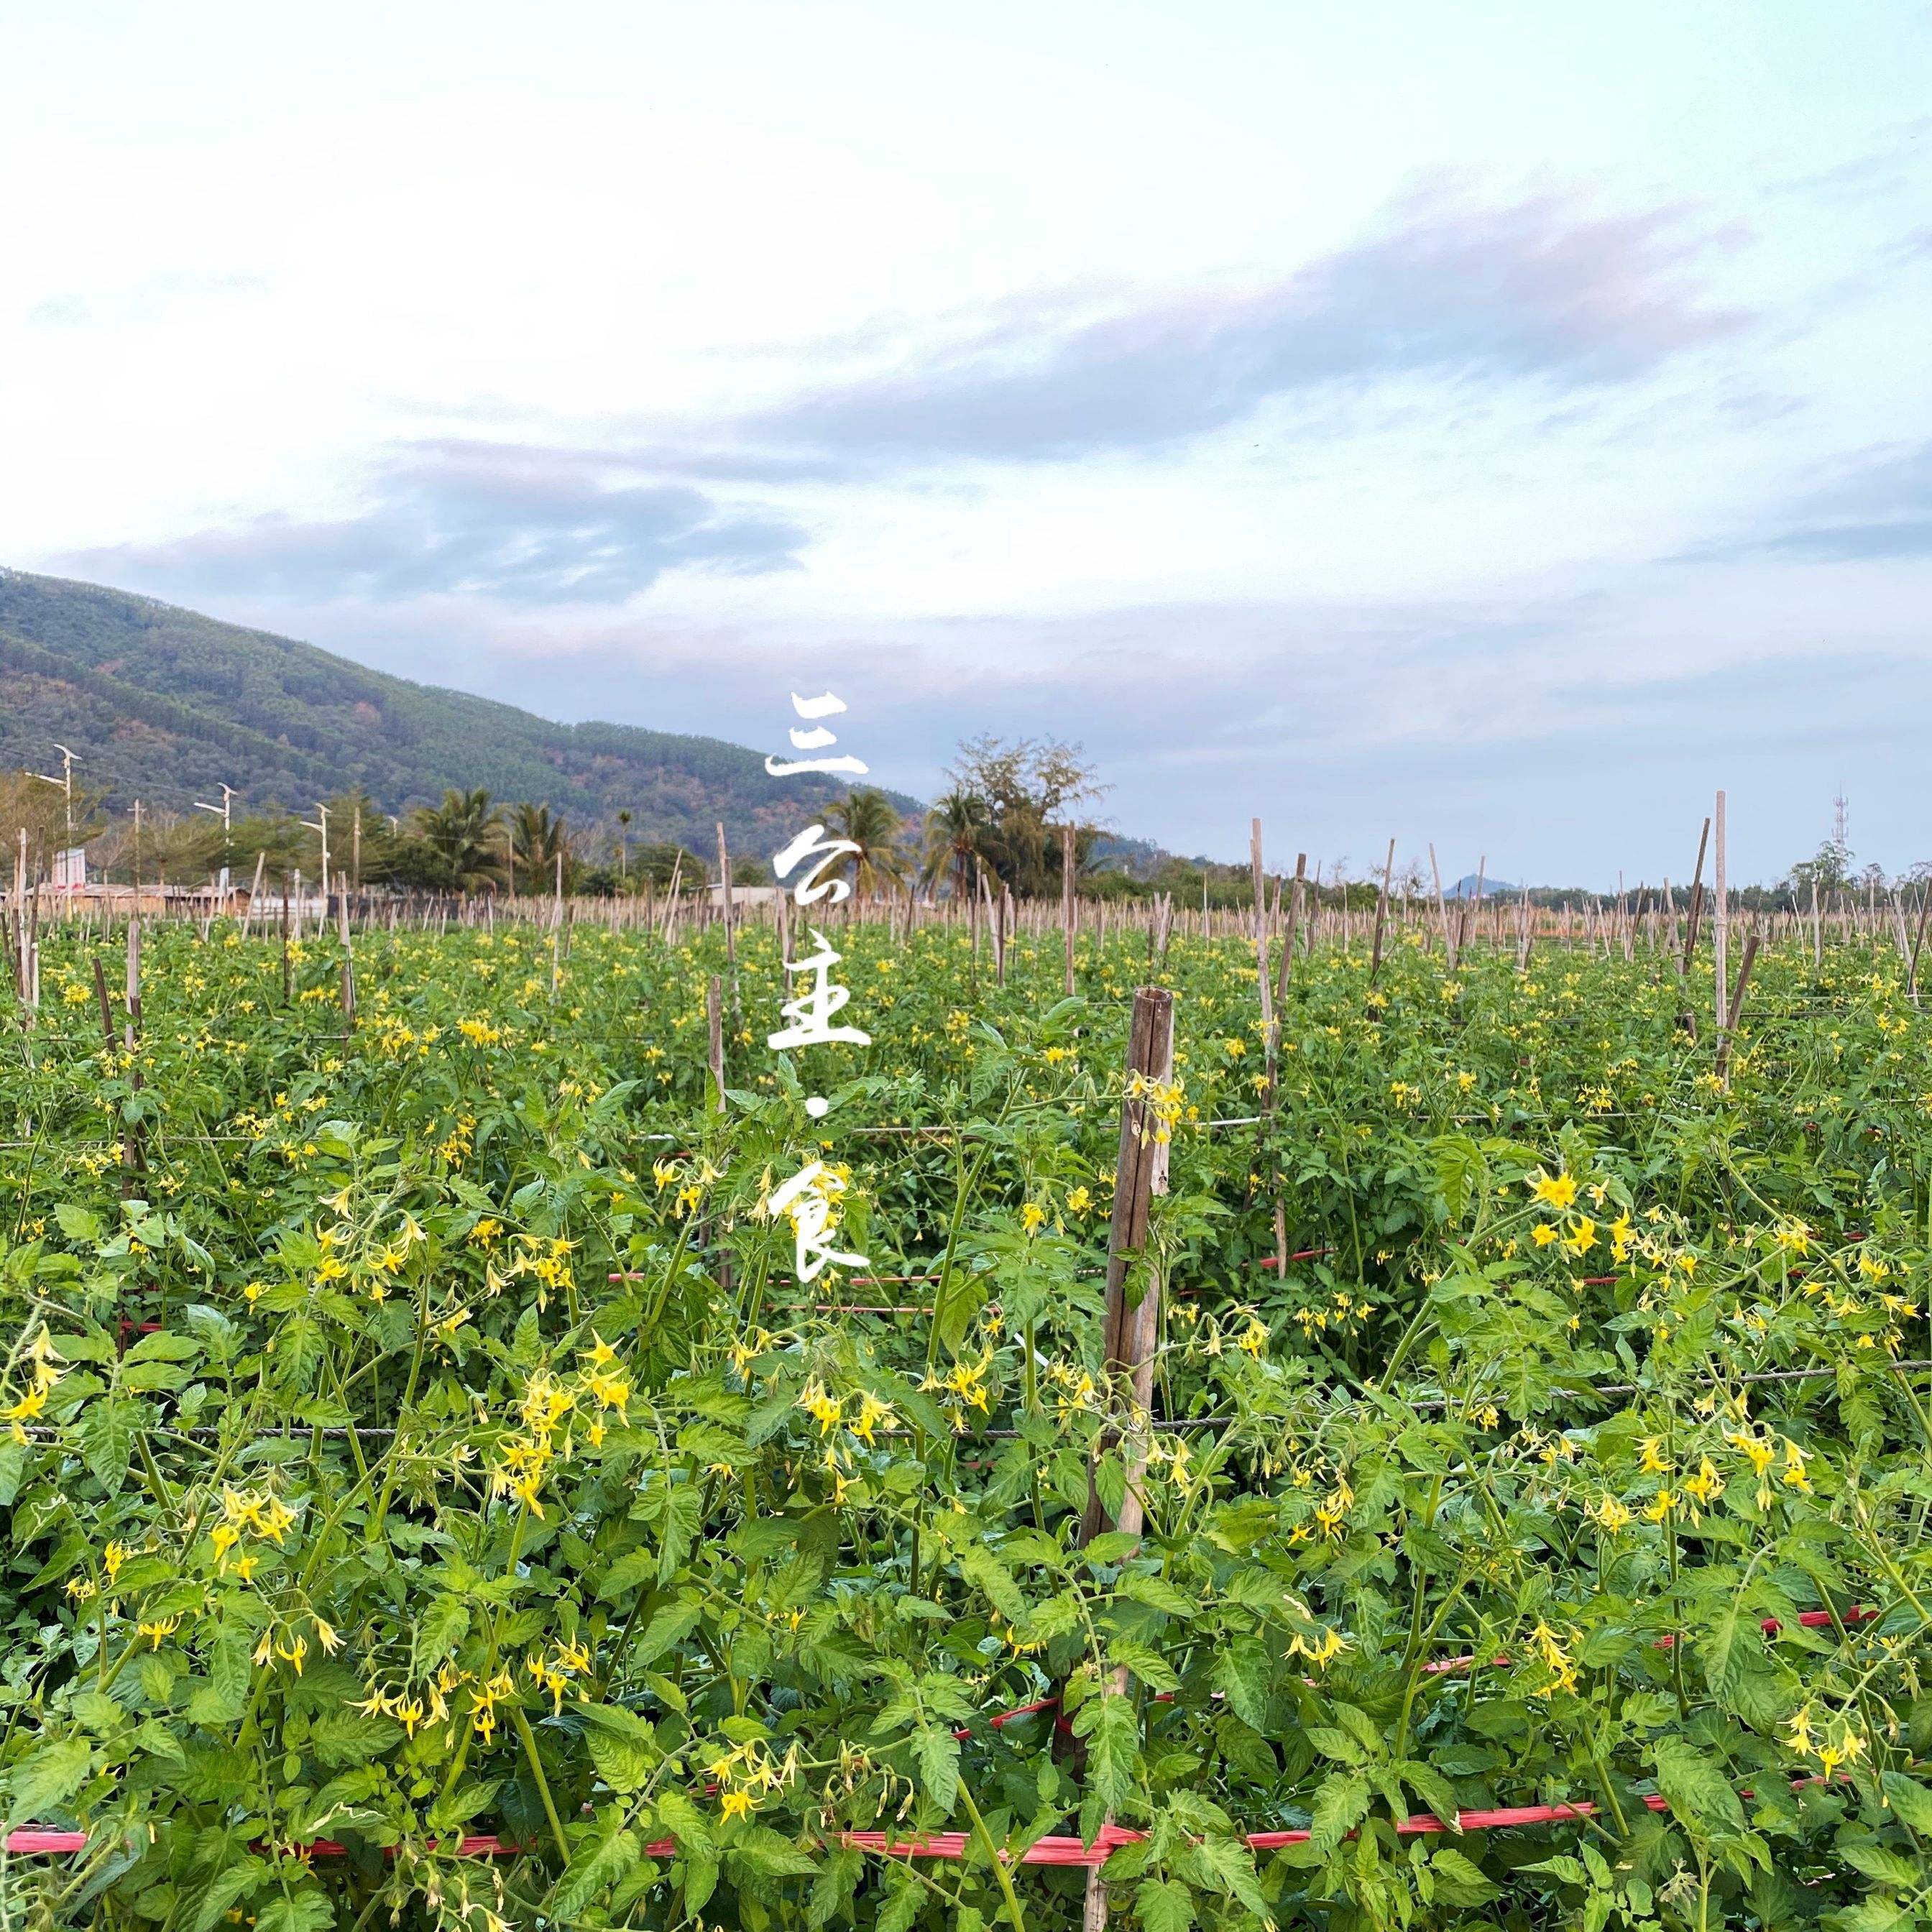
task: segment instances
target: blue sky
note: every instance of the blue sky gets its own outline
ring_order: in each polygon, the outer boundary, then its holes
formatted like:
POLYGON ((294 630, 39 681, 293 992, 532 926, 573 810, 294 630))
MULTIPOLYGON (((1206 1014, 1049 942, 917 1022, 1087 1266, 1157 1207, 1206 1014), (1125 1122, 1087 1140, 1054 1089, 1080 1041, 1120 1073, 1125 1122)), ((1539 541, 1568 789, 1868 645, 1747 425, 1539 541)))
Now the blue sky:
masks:
POLYGON ((879 778, 928 794, 959 736, 1046 730, 1084 742, 1114 784, 1104 808, 1122 829, 1233 857, 1258 812, 1273 850, 1333 860, 1437 846, 1446 872, 1599 883, 1686 872, 1712 790, 1727 788, 1736 872, 1768 876, 1817 843, 1842 782, 1858 854, 1894 869, 1932 854, 1924 802, 1932 572, 1932 23, 1916 5, 1185 4, 338 6, 314 12, 188 4, 168 9, 75 4, 0 26, 12 95, 0 128, 0 560, 127 586, 543 711, 778 742, 790 688, 833 684, 879 778))

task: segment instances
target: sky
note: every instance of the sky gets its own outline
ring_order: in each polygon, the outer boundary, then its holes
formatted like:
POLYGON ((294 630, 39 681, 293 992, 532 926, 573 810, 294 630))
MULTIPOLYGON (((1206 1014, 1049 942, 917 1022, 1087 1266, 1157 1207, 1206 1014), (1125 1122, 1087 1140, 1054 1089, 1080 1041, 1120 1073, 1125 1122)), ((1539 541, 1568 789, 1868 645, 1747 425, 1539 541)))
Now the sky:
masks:
POLYGON ((132 589, 564 719, 600 718, 781 748, 793 692, 835 688, 850 706, 842 740, 884 784, 931 797, 962 737, 1047 734, 1082 745, 1112 788, 1094 809, 1122 832, 1233 859, 1259 815, 1271 865, 1438 851, 1444 874, 1594 884, 1687 877, 1714 790, 1726 789, 1733 877, 1773 878, 1826 836, 1842 787, 1855 853, 1893 871, 1932 856, 1924 750, 1932 724, 1932 14, 1904 0, 1307 4, 1282 0, 555 4, 69 4, 0 10, 0 562, 132 589))

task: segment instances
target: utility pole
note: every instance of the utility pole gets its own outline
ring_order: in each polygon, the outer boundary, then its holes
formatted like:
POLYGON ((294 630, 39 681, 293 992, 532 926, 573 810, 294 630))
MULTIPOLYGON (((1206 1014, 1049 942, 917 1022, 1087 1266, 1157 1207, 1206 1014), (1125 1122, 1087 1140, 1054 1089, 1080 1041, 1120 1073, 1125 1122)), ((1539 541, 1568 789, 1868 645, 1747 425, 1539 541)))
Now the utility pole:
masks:
POLYGON ((218 891, 224 902, 230 889, 230 840, 232 824, 232 801, 236 792, 231 786, 223 782, 219 787, 222 796, 220 806, 197 800, 194 802, 196 808, 220 817, 224 830, 221 865, 219 869, 218 891))

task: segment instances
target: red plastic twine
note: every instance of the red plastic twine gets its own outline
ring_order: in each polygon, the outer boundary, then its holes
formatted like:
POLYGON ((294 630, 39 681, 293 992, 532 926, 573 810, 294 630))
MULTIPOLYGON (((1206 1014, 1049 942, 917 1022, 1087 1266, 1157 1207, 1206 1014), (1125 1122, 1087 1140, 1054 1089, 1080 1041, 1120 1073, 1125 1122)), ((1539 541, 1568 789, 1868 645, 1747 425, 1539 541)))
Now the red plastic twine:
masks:
MULTIPOLYGON (((1586 1820, 1602 1809, 1592 1801, 1458 1811, 1453 1827, 1432 1814, 1414 1814, 1395 1825, 1400 1836, 1418 1836, 1586 1820)), ((1119 1847, 1139 1841, 1145 1834, 1106 1825, 1090 1845, 1072 1836, 1046 1836, 1036 1840, 1018 1856, 1020 1864, 1058 1866, 1099 1866, 1119 1847)), ((842 1847, 884 1856, 956 1860, 965 1857, 969 1841, 965 1834, 949 1832, 904 1840, 882 1832, 848 1832, 838 1838, 842 1847)), ((6 1834, 4 1850, 16 1856, 54 1856, 80 1852, 88 1842, 85 1833, 26 1826, 6 1834)), ((458 1842, 456 1855, 469 1858, 519 1856, 526 1849, 491 1835, 466 1837, 458 1842)), ((1262 1852, 1309 1840, 1307 1829, 1291 1828, 1244 1834, 1249 1849, 1262 1852)), ((988 1720, 993 1729, 1058 1708, 1058 1700, 1048 1698, 997 1713, 988 1720)), ((317 1840, 297 1848, 304 1856, 327 1858, 345 1856, 347 1848, 336 1840, 317 1840)), ((1478 1661, 1472 1654, 1440 1660, 1424 1666, 1432 1674, 1473 1668, 1478 1661)), ((1834 1619, 1828 1610, 1802 1612, 1796 1622, 1806 1628, 1829 1627, 1834 1619)), ((664 1858, 676 1854, 674 1840, 648 1844, 644 1855, 664 1858)), ((1870 1621, 1880 1612, 1854 1606, 1842 1614, 1847 1624, 1870 1621)), ((1660 1795, 1646 1794, 1642 1801, 1652 1812, 1667 1813, 1670 1808, 1660 1795)), ((1760 1626, 1768 1635, 1782 1628, 1779 1619, 1767 1617, 1760 1626)), ((1809 1777, 1793 1781, 1793 1790, 1825 1781, 1809 1777)), ((970 1726, 953 1733, 962 1742, 971 1737, 970 1726)), ((1499 1657, 1494 1664, 1506 1667, 1511 1660, 1499 1657)), ((1658 1647, 1669 1647, 1675 1640, 1666 1636, 1658 1647)), ((1155 1701, 1173 1701, 1170 1693, 1155 1701)))
MULTIPOLYGON (((1592 1801, 1458 1811, 1453 1826, 1431 1813, 1412 1814, 1394 1825, 1399 1835, 1409 1837, 1583 1821, 1599 1814, 1602 1808, 1592 1801)), ((1098 1867, 1119 1848, 1142 1841, 1145 1833, 1104 1825, 1090 1845, 1074 1836, 1048 1835, 1036 1840, 1016 1856, 1000 1851, 1001 1862, 1058 1867, 1098 1867)), ((837 1841, 842 1848, 892 1858, 959 1860, 967 1856, 970 1840, 963 1832, 937 1833, 914 1839, 900 1839, 885 1832, 856 1832, 841 1834, 837 1841)), ((16 1856, 46 1856, 80 1852, 88 1843, 87 1834, 27 1828, 8 1834, 4 1848, 16 1856)), ((458 1856, 484 1857, 520 1856, 528 1849, 491 1836, 464 1838, 456 1847, 458 1856)), ((1246 1834, 1244 1840, 1250 1850, 1264 1852, 1308 1841, 1312 1834, 1308 1829, 1289 1828, 1246 1834)), ((297 1849, 307 1856, 330 1857, 344 1856, 347 1848, 335 1840, 317 1840, 297 1849)), ((676 1856, 676 1841, 667 1839, 646 1844, 644 1856, 662 1858, 676 1856)), ((1660 1795, 1645 1794, 1640 1801, 1652 1811, 1666 1814, 1670 1807, 1660 1795)), ((1792 1781, 1794 1790, 1825 1780, 1809 1777, 1792 1781)))

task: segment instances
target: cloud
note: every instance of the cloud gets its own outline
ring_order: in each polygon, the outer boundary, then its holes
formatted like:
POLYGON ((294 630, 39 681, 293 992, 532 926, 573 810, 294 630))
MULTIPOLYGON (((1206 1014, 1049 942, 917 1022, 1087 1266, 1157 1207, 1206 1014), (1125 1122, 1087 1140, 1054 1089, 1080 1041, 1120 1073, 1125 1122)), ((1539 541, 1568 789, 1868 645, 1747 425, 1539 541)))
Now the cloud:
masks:
POLYGON ((172 273, 154 276, 124 287, 88 292, 76 291, 42 300, 28 311, 27 321, 34 326, 57 328, 116 328, 152 323, 182 306, 257 296, 267 292, 271 285, 266 278, 248 274, 212 275, 172 273))
POLYGON ((1728 561, 1755 556, 1810 562, 1851 562, 1932 557, 1932 441, 1920 444, 1889 446, 1863 453, 1837 480, 1799 500, 1780 527, 1762 536, 1689 552, 1686 561, 1728 561))
MULTIPOLYGON (((1074 312, 1064 290, 1029 314, 1010 302, 967 340, 908 363, 807 392, 738 421, 733 443, 710 459, 754 474, 760 461, 795 465, 802 451, 864 470, 966 458, 1034 462, 1156 447, 1242 422, 1274 399, 1409 376, 1540 382, 1565 390, 1629 381, 1738 328, 1746 317, 1704 301, 1687 272, 1712 238, 1686 235, 1682 209, 1597 214, 1569 196, 1550 193, 1502 206, 1470 208, 1431 195, 1406 201, 1386 232, 1313 260, 1286 277, 1247 287, 1187 290, 1074 312)), ((706 458, 686 451, 667 457, 695 471, 706 458)))
POLYGON ((510 605, 620 603, 680 568, 742 574, 796 568, 806 532, 793 522, 761 511, 730 508, 686 484, 610 480, 611 460, 512 446, 444 442, 413 446, 381 473, 370 507, 344 519, 304 521, 272 514, 154 544, 123 544, 70 554, 62 563, 87 575, 137 582, 170 595, 253 595, 300 602, 403 598, 442 592, 497 598, 510 605))

